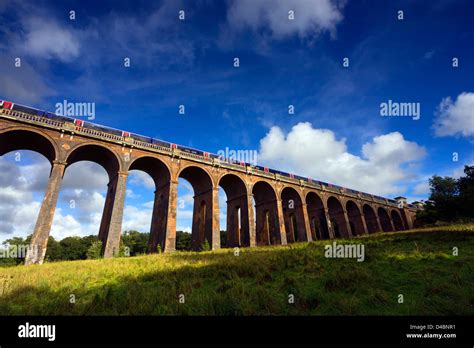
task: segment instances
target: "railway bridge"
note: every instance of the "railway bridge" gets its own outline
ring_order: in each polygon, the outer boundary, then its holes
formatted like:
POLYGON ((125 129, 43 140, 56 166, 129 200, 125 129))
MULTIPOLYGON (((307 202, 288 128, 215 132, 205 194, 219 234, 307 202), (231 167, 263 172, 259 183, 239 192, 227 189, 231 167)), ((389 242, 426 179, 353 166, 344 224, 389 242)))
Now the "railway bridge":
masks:
POLYGON ((184 178, 191 184, 194 191, 194 203, 192 225, 192 249, 199 250, 206 239, 213 250, 220 248, 219 187, 225 191, 227 198, 227 242, 230 247, 242 246, 283 245, 294 242, 357 236, 382 231, 396 231, 412 228, 417 207, 407 204, 403 198, 389 199, 298 176, 244 163, 223 159, 211 154, 89 123, 2 101, 0 105, 0 156, 9 152, 23 149, 35 151, 46 157, 52 166, 45 194, 34 229, 30 248, 25 261, 26 264, 39 264, 43 262, 62 180, 69 166, 80 161, 94 161, 106 170, 109 180, 105 204, 99 230, 103 256, 112 257, 119 249, 128 171, 139 170, 148 173, 155 182, 154 201, 148 246, 148 253, 156 252, 159 246, 164 252, 174 251, 176 242, 177 191, 179 178, 184 178))

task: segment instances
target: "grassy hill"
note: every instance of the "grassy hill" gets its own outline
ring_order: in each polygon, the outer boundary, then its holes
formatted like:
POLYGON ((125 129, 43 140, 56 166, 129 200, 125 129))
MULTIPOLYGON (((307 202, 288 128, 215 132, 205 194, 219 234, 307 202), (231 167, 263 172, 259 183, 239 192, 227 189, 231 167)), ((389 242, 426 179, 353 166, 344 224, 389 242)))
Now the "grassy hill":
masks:
POLYGON ((288 246, 242 249, 237 257, 231 249, 214 252, 184 252, 124 258, 49 263, 39 266, 20 266, 0 269, 0 312, 4 315, 139 315, 143 314, 164 315, 382 315, 474 314, 474 225, 458 225, 360 237, 349 240, 338 240, 337 243, 364 243, 366 255, 364 263, 352 259, 332 259, 324 257, 324 246, 332 241, 320 241, 309 243, 299 243, 288 246), (295 303, 288 303, 289 294, 294 294, 295 303), (453 247, 458 247, 459 255, 453 257, 453 247), (399 294, 403 295, 405 303, 398 303, 399 294), (184 303, 180 303, 180 294, 184 294, 184 303), (76 303, 70 303, 73 295, 76 303))

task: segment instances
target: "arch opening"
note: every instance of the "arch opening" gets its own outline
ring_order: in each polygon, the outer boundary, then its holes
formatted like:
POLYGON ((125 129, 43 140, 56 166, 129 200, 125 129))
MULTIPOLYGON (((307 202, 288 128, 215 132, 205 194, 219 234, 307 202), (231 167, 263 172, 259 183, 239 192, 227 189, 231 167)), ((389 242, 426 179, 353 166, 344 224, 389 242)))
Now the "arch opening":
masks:
POLYGON ((393 231, 393 230, 390 218, 385 208, 379 207, 377 211, 382 229, 385 232, 389 232, 393 231))
POLYGON ((126 205, 124 212, 124 230, 129 229, 140 229, 144 231, 149 231, 149 237, 146 252, 151 253, 157 252, 159 247, 163 251, 165 247, 165 241, 167 229, 171 184, 171 175, 169 169, 160 159, 154 157, 146 156, 134 160, 129 167, 129 176, 127 181, 130 185, 126 195, 126 203, 130 202, 134 202, 134 197, 139 196, 143 201, 143 197, 151 197, 146 207, 142 207, 142 212, 137 212, 135 207, 126 205), (128 219, 128 216, 137 215, 146 211, 150 222, 148 226, 144 226, 144 222, 140 225, 132 219, 128 219), (137 189, 138 194, 131 189, 137 189))
MULTIPOLYGON (((104 231, 104 216, 108 179, 108 175, 104 168, 98 164, 91 161, 84 161, 72 164, 64 174, 60 188, 57 194, 57 200, 50 203, 54 204, 54 212, 51 227, 51 236, 55 238, 59 236, 63 243, 76 243, 79 238, 85 238, 90 244, 99 240, 102 244, 102 255, 104 254, 106 245, 106 238, 108 231, 104 231)), ((80 257, 75 251, 71 250, 72 254, 68 253, 63 256, 67 259, 86 258, 86 253, 87 249, 85 249, 80 257)))
MULTIPOLYGON (((213 210, 218 210, 218 204, 215 208, 213 205, 213 185, 210 175, 202 168, 194 166, 188 166, 179 173, 179 177, 187 181, 191 185, 193 193, 193 209, 192 216, 191 239, 191 249, 197 251, 205 249, 206 242, 210 249, 216 241, 213 241, 213 210)), ((178 186, 180 186, 181 182, 178 182, 178 186)), ((178 201, 178 208, 180 204, 178 201)))
MULTIPOLYGON (((25 245, 31 243, 31 236, 34 232, 36 223, 39 218, 39 209, 44 199, 51 171, 51 165, 48 158, 36 151, 19 149, 14 149, 0 156, 0 244, 12 239, 14 243, 20 243, 25 245)), ((24 255, 16 257, 18 258, 4 258, 0 259, 0 265, 14 265, 24 262, 24 255)), ((46 257, 50 257, 47 250, 46 257)))
POLYGON ((392 210, 391 213, 391 217, 393 222, 394 228, 395 226, 395 231, 400 231, 405 230, 404 225, 402 219, 400 215, 396 210, 392 210))
POLYGON ((247 189, 243 180, 236 175, 232 174, 226 174, 220 178, 219 185, 225 193, 226 199, 226 243, 228 247, 250 246, 249 207, 247 189))
POLYGON ((299 241, 307 241, 306 231, 302 201, 297 191, 293 188, 289 187, 285 187, 282 191, 281 194, 283 213, 284 220, 287 238, 287 242, 291 243, 299 241))
POLYGON ((252 189, 252 193, 254 197, 255 203, 256 237, 256 241, 257 245, 274 245, 281 244, 280 229, 278 221, 278 217, 277 198, 274 190, 266 181, 260 181, 255 183, 252 189))
POLYGON ((116 155, 110 150, 103 146, 92 144, 88 144, 77 147, 70 152, 66 159, 65 178, 71 171, 70 167, 77 163, 85 161, 92 162, 102 167, 107 173, 108 177, 107 192, 99 229, 99 239, 102 243, 102 254, 113 254, 119 251, 117 249, 120 242, 122 218, 120 216, 120 221, 115 221, 115 224, 112 224, 112 216, 117 204, 123 204, 124 195, 116 197, 119 186, 119 178, 120 162, 116 155), (111 247, 111 250, 106 251, 107 243, 109 236, 109 231, 113 226, 119 234, 114 242, 115 246, 111 247), (116 198, 119 198, 118 202, 116 198))
POLYGON ((363 212, 367 228, 369 234, 375 233, 379 231, 378 220, 377 222, 377 217, 372 207, 367 204, 364 204, 363 208, 363 212))
POLYGON ((10 152, 20 150, 28 150, 36 152, 47 158, 51 164, 57 157, 56 150, 51 140, 44 136, 36 132, 27 130, 13 130, 0 133, 0 157, 10 152))
POLYGON ((312 235, 314 240, 318 239, 319 240, 326 239, 330 238, 328 226, 326 216, 322 199, 314 192, 309 192, 306 196, 306 202, 307 206, 308 216, 311 222, 310 226, 312 235))
POLYGON ((103 146, 90 144, 92 145, 86 145, 80 146, 74 149, 68 156, 66 160, 67 164, 66 169, 75 163, 82 161, 89 161, 94 162, 102 166, 108 174, 110 182, 116 177, 118 172, 120 169, 120 164, 118 159, 116 155, 110 150, 103 146))
POLYGON ((361 213, 356 203, 351 200, 349 200, 346 204, 347 215, 349 220, 349 224, 351 229, 351 233, 353 236, 362 235, 365 233, 362 217, 361 213))
POLYGON ((329 214, 333 228, 334 234, 336 238, 346 237, 350 236, 345 219, 343 207, 339 200, 333 196, 330 196, 327 202, 329 214))

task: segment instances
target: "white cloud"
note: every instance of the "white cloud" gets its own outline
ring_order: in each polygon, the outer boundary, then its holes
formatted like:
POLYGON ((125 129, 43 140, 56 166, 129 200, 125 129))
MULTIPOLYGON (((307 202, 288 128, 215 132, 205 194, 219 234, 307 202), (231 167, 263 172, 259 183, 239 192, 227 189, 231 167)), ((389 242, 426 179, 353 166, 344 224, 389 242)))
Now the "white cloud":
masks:
POLYGON ((433 126, 436 135, 441 137, 444 136, 448 136, 461 135, 466 137, 474 135, 474 93, 470 92, 463 92, 457 96, 457 99, 453 102, 450 97, 444 98, 440 103, 433 126))
POLYGON ((131 184, 138 185, 144 185, 145 188, 154 189, 155 189, 155 183, 153 179, 150 175, 143 171, 137 170, 133 170, 129 172, 129 180, 131 184))
POLYGON ((107 185, 109 181, 108 175, 105 169, 97 163, 88 161, 81 161, 71 165, 66 169, 63 181, 61 187, 62 190, 67 189, 77 189, 79 188, 85 190, 107 190, 107 185))
POLYGON ((182 231, 187 233, 191 233, 191 227, 189 226, 182 226, 178 225, 176 229, 178 231, 182 231))
POLYGON ((58 59, 62 61, 68 62, 78 57, 80 50, 80 44, 78 39, 70 29, 61 26, 50 18, 45 21, 44 18, 32 17, 34 16, 28 18, 24 25, 27 30, 23 48, 24 48, 24 52, 30 55, 48 59, 58 59))
POLYGON ((405 140, 402 134, 395 132, 375 137, 362 147, 362 157, 349 153, 344 139, 337 139, 335 133, 330 130, 313 128, 310 123, 297 123, 286 136, 279 127, 272 127, 265 137, 260 141, 259 162, 266 165, 286 171, 337 184, 350 188, 380 195, 402 194, 406 189, 402 184, 404 180, 409 180, 412 175, 405 167, 410 164, 420 160, 425 156, 426 150, 416 143, 405 140))
POLYGON ((341 10, 343 3, 339 1, 325 0, 296 0, 292 1, 280 0, 237 0, 232 2, 228 9, 227 18, 231 29, 238 30, 249 28, 258 33, 261 29, 270 31, 271 36, 278 39, 296 34, 302 38, 310 36, 315 36, 324 31, 328 31, 334 35, 336 25, 342 20, 343 16, 341 10), (289 10, 294 11, 294 20, 288 20, 289 10))
POLYGON ((122 229, 123 231, 128 230, 136 230, 142 232, 149 232, 151 223, 152 212, 151 209, 141 209, 131 205, 125 206, 124 215, 125 218, 123 222, 122 229))
POLYGON ((429 182, 427 181, 417 184, 413 189, 413 193, 417 195, 425 195, 430 193, 430 189, 429 182))
POLYGON ((178 207, 177 214, 177 218, 180 220, 188 219, 192 219, 193 215, 193 210, 179 209, 178 207))

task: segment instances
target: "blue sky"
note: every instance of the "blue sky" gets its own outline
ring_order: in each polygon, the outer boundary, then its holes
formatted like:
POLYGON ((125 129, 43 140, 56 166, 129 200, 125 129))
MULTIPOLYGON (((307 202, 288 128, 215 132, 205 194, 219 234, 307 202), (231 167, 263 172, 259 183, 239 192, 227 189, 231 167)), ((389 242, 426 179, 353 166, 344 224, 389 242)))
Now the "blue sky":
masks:
MULTIPOLYGON (((169 1, 25 1, 7 1, 0 3, 0 72, 2 76, 0 97, 54 112, 56 103, 64 101, 95 103, 95 122, 216 153, 224 148, 257 151, 259 164, 389 197, 404 195, 411 200, 427 198, 427 179, 433 175, 460 175, 463 165, 473 163, 474 115, 474 3, 470 1, 357 1, 303 0, 169 1), (402 103, 420 103, 420 120, 409 117, 381 117, 380 104, 389 100, 402 103), (179 10, 185 10, 185 21, 178 18, 179 10), (178 114, 179 105, 185 105, 185 115, 178 114), (124 67, 124 58, 130 58, 131 67, 124 67), (288 114, 288 105, 294 105, 295 114, 288 114), (21 67, 15 67, 15 58, 21 58, 21 67), (234 67, 234 58, 240 58, 240 67, 234 67), (288 11, 294 11, 294 20, 288 19, 288 11), (343 67, 343 58, 349 58, 349 66, 343 67), (458 153, 459 161, 453 161, 453 152, 458 153), (75 11, 75 20, 70 20, 70 11, 75 11), (455 56, 460 66, 452 67, 455 56), (400 9, 405 17, 398 19, 400 9)), ((12 183, 5 174, 2 183, 3 209, 3 222, 0 226, 0 237, 30 234, 47 179, 48 163, 41 156, 22 151, 22 160, 15 162, 13 153, 3 156, 0 165, 21 178, 12 183)), ((67 170, 53 227, 53 236, 97 233, 106 185, 105 172, 96 164, 78 163, 67 170)), ((138 172, 129 177, 124 227, 147 230, 150 221, 150 201, 154 198, 148 177, 138 172)), ((178 229, 189 229, 192 206, 192 189, 186 182, 180 181, 179 197, 183 203, 178 213, 178 229)), ((221 224, 225 225, 225 210, 221 209, 221 224)), ((221 208, 225 206, 225 196, 221 193, 221 208)))

